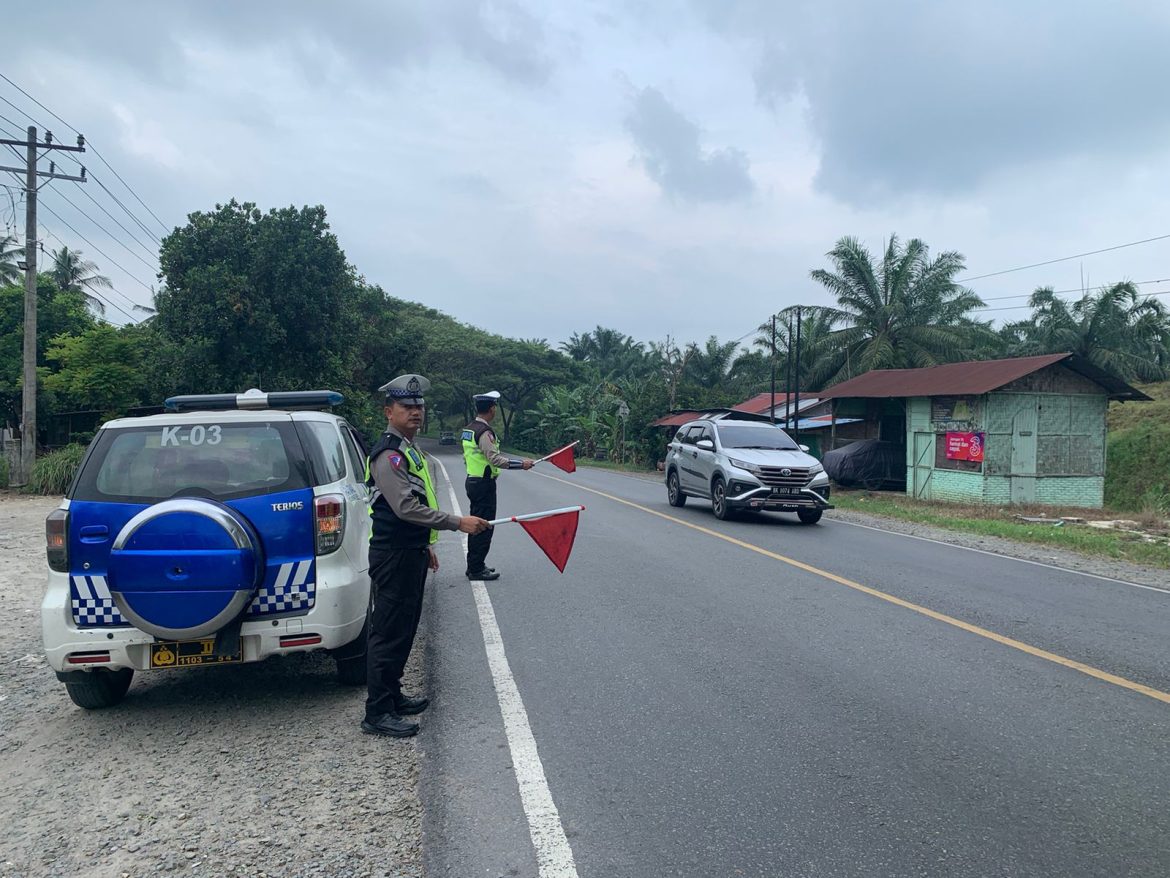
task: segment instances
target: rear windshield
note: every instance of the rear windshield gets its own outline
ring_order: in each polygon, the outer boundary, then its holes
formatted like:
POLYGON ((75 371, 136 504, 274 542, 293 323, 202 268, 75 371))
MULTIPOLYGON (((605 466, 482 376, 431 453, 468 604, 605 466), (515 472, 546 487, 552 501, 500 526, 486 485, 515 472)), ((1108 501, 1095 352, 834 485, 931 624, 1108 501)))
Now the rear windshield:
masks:
POLYGON ((101 430, 75 486, 73 499, 92 501, 151 503, 177 496, 197 496, 225 500, 308 487, 301 445, 291 422, 207 423, 101 430))
POLYGON ((783 450, 799 450, 797 445, 781 428, 766 426, 720 426, 719 431, 720 442, 724 448, 753 448, 783 450))

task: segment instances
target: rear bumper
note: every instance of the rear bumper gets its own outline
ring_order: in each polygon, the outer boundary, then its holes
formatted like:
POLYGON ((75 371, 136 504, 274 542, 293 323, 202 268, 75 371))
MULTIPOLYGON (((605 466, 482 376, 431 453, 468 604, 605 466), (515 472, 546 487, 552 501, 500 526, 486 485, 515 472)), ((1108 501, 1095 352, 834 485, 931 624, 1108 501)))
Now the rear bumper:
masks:
MULTIPOLYGON (((369 580, 365 571, 341 582, 328 575, 327 565, 319 565, 327 569, 319 572, 314 607, 303 615, 250 619, 241 626, 241 655, 244 662, 260 661, 274 655, 338 648, 357 639, 364 625, 369 599, 369 580), (319 636, 321 641, 299 645, 281 645, 281 638, 292 638, 294 643, 311 635, 319 636)), ((72 619, 68 575, 52 572, 41 608, 42 634, 46 658, 53 671, 65 672, 121 668, 150 669, 149 647, 157 638, 132 627, 79 628, 72 619), (107 653, 110 660, 78 665, 70 662, 69 658, 84 653, 101 657, 107 653)))

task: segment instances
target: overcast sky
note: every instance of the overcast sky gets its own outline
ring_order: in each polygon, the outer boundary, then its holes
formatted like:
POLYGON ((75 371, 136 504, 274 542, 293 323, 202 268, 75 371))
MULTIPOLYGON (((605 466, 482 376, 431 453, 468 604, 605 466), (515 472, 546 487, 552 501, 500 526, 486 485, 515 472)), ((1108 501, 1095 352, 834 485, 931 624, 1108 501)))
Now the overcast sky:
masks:
MULTIPOLYGON (((497 333, 559 341, 602 323, 644 340, 742 337, 780 307, 829 301, 808 276, 839 237, 853 234, 877 252, 890 232, 965 254, 969 277, 1169 233, 1170 3, 1019 2, 694 0, 563 2, 432 0, 109 2, 56 1, 7 8, 2 72, 86 135, 168 227, 234 196, 263 207, 323 203, 347 256, 372 283, 497 333)), ((1065 290, 1120 280, 1170 279, 1170 239, 971 283, 992 307, 1014 306, 1038 284, 1065 290)), ((97 261, 130 300, 147 301, 149 293, 63 226, 64 219, 147 284, 152 273, 60 199, 63 193, 135 247, 72 183, 43 198, 63 219, 42 212, 44 227, 97 261)), ((47 115, 1 81, 0 94, 47 122, 47 115)), ((114 177, 89 155, 85 160, 117 194, 114 177)), ((0 190, 0 224, 12 214, 6 192, 0 190)), ((28 124, 13 107, 0 101, 0 115, 28 124)), ((1001 320, 1024 316, 1019 310, 986 313, 1001 320)), ((1142 290, 1170 290, 1170 280, 1142 290)))

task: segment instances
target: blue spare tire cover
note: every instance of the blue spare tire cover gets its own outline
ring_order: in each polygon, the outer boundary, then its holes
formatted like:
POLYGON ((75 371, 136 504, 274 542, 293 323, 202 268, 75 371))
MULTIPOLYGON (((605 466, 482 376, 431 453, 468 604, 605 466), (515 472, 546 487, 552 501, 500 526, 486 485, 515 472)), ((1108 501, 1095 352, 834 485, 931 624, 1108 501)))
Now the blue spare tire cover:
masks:
POLYGON ((247 520, 223 504, 210 500, 186 497, 162 501, 135 515, 115 537, 109 560, 108 583, 115 603, 124 617, 141 630, 163 639, 191 639, 210 636, 240 614, 250 603, 263 578, 264 565, 259 538, 247 520))

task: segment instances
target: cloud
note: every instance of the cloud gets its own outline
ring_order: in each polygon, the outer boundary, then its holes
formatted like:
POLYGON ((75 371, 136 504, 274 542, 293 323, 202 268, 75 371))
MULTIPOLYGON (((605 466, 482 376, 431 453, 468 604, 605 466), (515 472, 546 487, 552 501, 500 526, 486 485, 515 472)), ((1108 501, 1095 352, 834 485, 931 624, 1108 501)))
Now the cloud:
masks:
POLYGON ((1001 171, 1026 169, 1038 163, 1084 156, 1139 157, 1161 151, 1170 123, 1163 85, 1170 77, 1170 54, 1164 50, 1170 31, 1170 13, 1158 4, 1133 0, 1116 4, 1021 4, 1007 0, 968 3, 897 0, 882 4, 856 0, 829 5, 806 3, 784 4, 784 15, 762 0, 693 0, 711 27, 756 47, 755 81, 759 100, 770 107, 795 97, 807 102, 808 121, 821 147, 821 164, 816 182, 820 189, 853 204, 872 204, 903 194, 969 192, 1001 171))
POLYGON ((77 58, 92 58, 132 69, 175 86, 190 75, 188 56, 210 46, 231 47, 244 77, 251 66, 271 64, 273 50, 301 72, 308 83, 331 87, 360 83, 409 66, 423 64, 445 52, 454 52, 497 73, 507 81, 532 86, 545 85, 554 70, 552 53, 547 50, 545 27, 539 18, 516 0, 449 0, 421 4, 412 0, 350 0, 341 7, 310 0, 288 0, 278 5, 231 0, 206 0, 185 4, 162 4, 149 0, 128 0, 120 4, 120 15, 113 15, 109 8, 75 0, 43 5, 24 14, 31 26, 53 31, 58 48, 77 58))
POLYGON ((715 150, 704 150, 700 144, 700 128, 673 106, 659 90, 648 86, 635 94, 632 108, 625 121, 626 129, 634 139, 639 151, 638 160, 646 172, 668 196, 699 202, 725 202, 746 198, 754 192, 754 185, 749 173, 749 159, 743 151, 731 147, 715 150))

